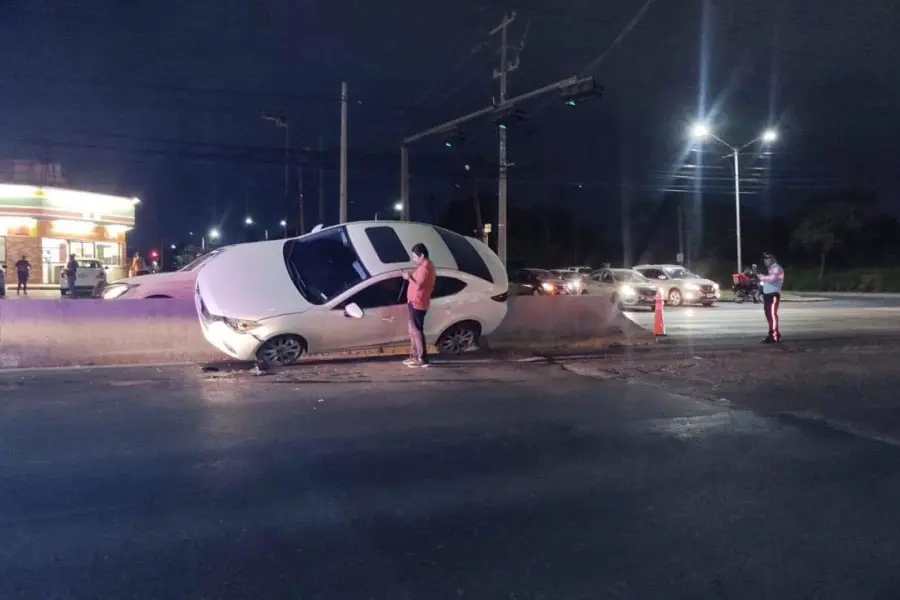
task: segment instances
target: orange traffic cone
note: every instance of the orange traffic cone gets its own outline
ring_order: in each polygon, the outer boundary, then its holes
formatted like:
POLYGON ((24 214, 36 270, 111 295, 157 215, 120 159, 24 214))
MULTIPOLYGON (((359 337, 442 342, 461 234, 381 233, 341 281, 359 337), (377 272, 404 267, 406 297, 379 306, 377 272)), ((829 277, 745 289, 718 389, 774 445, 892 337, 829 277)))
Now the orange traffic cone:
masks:
POLYGON ((659 337, 666 336, 663 315, 663 308, 664 304, 662 292, 660 289, 657 292, 654 315, 653 334, 659 337))

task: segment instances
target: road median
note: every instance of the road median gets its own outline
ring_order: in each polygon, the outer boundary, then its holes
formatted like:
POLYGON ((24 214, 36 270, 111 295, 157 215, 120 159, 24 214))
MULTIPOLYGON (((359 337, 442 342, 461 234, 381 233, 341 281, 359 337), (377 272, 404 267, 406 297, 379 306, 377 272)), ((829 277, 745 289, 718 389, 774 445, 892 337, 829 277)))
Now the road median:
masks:
MULTIPOLYGON (((206 342, 202 334, 193 302, 180 300, 48 300, 37 302, 0 302, 0 368, 58 367, 195 362, 211 362, 228 358, 206 342)), ((598 298, 584 297, 562 298, 526 298, 510 298, 508 315, 499 329, 482 340, 482 346, 494 350, 547 351, 563 347, 600 348, 625 344, 642 344, 654 341, 651 334, 621 315, 620 311, 598 298)), ((390 345, 368 350, 334 353, 326 356, 365 356, 403 354, 409 351, 405 345, 390 345)))

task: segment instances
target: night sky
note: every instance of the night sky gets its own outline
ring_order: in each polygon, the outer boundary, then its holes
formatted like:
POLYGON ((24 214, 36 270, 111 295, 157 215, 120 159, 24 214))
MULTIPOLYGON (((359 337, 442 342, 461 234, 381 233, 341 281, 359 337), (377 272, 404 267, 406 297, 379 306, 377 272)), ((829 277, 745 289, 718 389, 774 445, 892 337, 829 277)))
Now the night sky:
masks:
MULTIPOLYGON (((399 144, 402 137, 489 104, 499 89, 491 77, 499 41, 486 35, 510 8, 518 10, 509 41, 523 45, 520 68, 509 77, 512 96, 572 74, 594 75, 607 91, 601 100, 569 108, 555 96, 522 105, 527 120, 510 129, 511 205, 560 202, 599 227, 618 209, 625 186, 636 203, 657 201, 664 190, 692 188, 672 175, 696 156, 686 152, 685 129, 699 116, 708 117, 719 135, 737 145, 754 138, 767 124, 779 127, 781 138, 765 168, 771 194, 757 196, 761 211, 772 212, 815 189, 865 185, 878 191, 883 205, 890 206, 897 189, 893 167, 900 156, 900 3, 890 0, 851 3, 834 0, 655 0, 632 28, 627 28, 645 4, 636 0, 505 3, 465 0, 451 2, 332 0, 33 0, 2 3, 0 22, 4 60, 0 61, 0 155, 8 157, 59 160, 71 184, 88 189, 142 197, 136 245, 185 240, 187 233, 220 226, 227 237, 236 237, 247 212, 274 231, 285 216, 282 131, 260 117, 264 109, 289 117, 293 148, 315 148, 321 136, 325 151, 327 222, 337 221, 340 82, 350 83, 350 219, 365 219, 389 210, 398 197, 399 144)), ((434 220, 451 197, 464 165, 477 159, 496 160, 496 129, 487 118, 464 128, 464 141, 447 148, 439 137, 411 146, 413 219, 434 220)), ((702 183, 707 198, 727 200, 729 171, 718 168, 702 183)), ((308 168, 304 180, 308 227, 316 222, 316 168, 308 168)), ((723 151, 708 147, 703 162, 716 164, 723 151)))

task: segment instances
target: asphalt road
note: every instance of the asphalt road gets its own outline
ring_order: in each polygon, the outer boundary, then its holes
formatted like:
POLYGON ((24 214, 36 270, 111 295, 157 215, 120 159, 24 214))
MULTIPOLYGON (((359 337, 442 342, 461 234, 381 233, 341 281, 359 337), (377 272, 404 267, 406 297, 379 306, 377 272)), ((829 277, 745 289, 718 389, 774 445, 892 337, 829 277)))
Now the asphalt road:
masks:
MULTIPOLYGON (((899 455, 896 446, 747 408, 702 390, 669 392, 641 354, 557 363, 441 362, 428 371, 407 369, 394 362, 317 363, 263 377, 186 367, 0 372, 0 540, 0 598, 480 599, 715 598, 893 598, 900 585, 899 455)), ((768 390, 767 398, 797 402, 790 380, 768 390)), ((762 361, 790 353, 755 345, 744 355, 762 361)))
MULTIPOLYGON (((847 337, 877 333, 881 334, 900 335, 900 298, 855 298, 842 297, 816 302, 783 302, 779 311, 782 335, 787 339, 842 336, 847 337)), ((666 307, 664 311, 664 321, 667 336, 677 339, 720 339, 753 337, 761 339, 767 335, 767 325, 761 304, 737 304, 726 302, 712 307, 666 307)), ((653 312, 629 311, 626 315, 644 328, 653 328, 653 312)))

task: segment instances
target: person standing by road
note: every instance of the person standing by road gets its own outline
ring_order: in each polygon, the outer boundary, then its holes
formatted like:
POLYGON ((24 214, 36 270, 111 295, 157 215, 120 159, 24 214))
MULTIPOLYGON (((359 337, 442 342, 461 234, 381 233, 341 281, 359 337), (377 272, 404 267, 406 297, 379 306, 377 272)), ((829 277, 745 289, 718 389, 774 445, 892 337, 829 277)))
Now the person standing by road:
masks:
POLYGON ((133 257, 129 273, 129 277, 135 277, 139 275, 145 274, 146 266, 144 261, 140 254, 136 252, 133 257))
POLYGON ((20 259, 15 264, 17 275, 17 296, 23 293, 27 297, 27 286, 31 268, 30 262, 27 259, 26 255, 22 254, 20 259))
POLYGON ((68 288, 68 293, 70 298, 75 298, 76 292, 76 281, 78 266, 75 254, 70 254, 68 262, 66 266, 66 273, 68 288))
POLYGON ((416 243, 411 250, 417 268, 411 273, 403 271, 403 278, 408 281, 407 290, 407 300, 409 316, 409 331, 411 346, 411 356, 403 363, 410 367, 429 367, 429 362, 427 352, 427 345, 424 333, 425 321, 436 279, 436 272, 434 264, 430 261, 427 247, 421 243, 416 243))
POLYGON ((767 269, 767 274, 760 274, 759 279, 762 285, 764 308, 768 325, 768 334, 763 343, 781 343, 781 337, 778 313, 785 274, 783 268, 778 264, 775 256, 770 253, 764 253, 764 262, 767 269))

